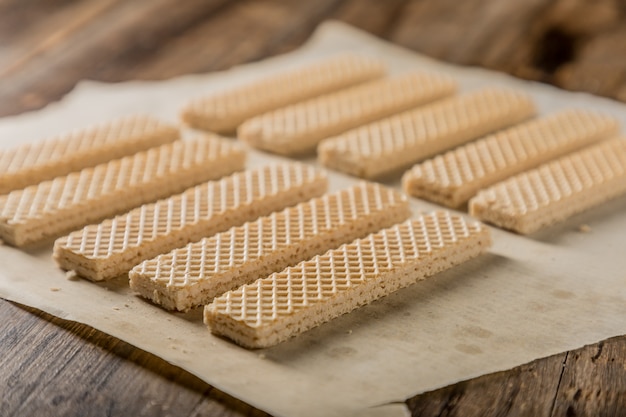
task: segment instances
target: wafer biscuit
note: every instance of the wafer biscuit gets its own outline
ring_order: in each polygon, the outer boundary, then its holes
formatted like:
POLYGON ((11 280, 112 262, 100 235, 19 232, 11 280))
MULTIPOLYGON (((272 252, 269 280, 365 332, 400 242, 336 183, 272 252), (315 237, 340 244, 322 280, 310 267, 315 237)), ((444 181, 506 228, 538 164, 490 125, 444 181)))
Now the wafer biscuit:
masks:
POLYGON ((327 139, 320 143, 318 149, 319 161, 325 166, 357 176, 365 178, 374 178, 397 171, 430 156, 486 134, 526 119, 534 114, 534 105, 526 95, 511 90, 490 88, 440 101, 428 106, 413 110, 351 130, 339 136, 327 139))
POLYGON ((184 189, 201 182, 217 178, 243 168, 245 161, 245 153, 240 147, 228 140, 215 137, 206 136, 190 140, 178 141, 64 176, 0 196, 0 238, 11 245, 24 246, 58 236, 85 225, 119 213, 144 203, 153 201, 184 189))
POLYGON ((518 175, 479 192, 469 203, 470 213, 485 221, 522 234, 529 234, 620 195, 626 193, 626 139, 619 138, 605 141, 518 175))
POLYGON ((238 128, 238 137, 252 146, 275 153, 287 155, 301 154, 313 151, 320 141, 350 129, 435 100, 452 94, 455 89, 455 83, 447 77, 425 73, 410 73, 404 75, 374 81, 273 111, 246 121, 238 128))
POLYGON ((135 116, 121 119, 113 122, 71 132, 37 142, 26 144, 10 149, 0 150, 0 194, 2 194, 89 167, 179 139, 179 132, 177 128, 145 116, 135 116))
POLYGON ((460 217, 443 211, 425 214, 325 253, 250 284, 224 294, 205 307, 204 320, 214 334, 224 336, 247 348, 258 348, 269 347, 418 281, 459 264, 485 251, 491 243, 489 230, 477 222, 469 222, 460 217))
POLYGON ((140 264, 129 273, 131 288, 141 295, 168 309, 184 310, 210 302, 214 297, 239 286, 265 276, 359 237, 408 218, 410 214, 407 199, 400 193, 376 184, 362 183, 351 188, 321 197, 235 228, 140 264))
POLYGON ((233 133, 241 123, 250 118, 284 106, 384 76, 385 67, 382 61, 352 54, 342 54, 311 65, 280 74, 210 96, 192 101, 183 110, 181 116, 186 123, 195 128, 224 133, 233 133))
POLYGON ((310 166, 297 163, 283 163, 234 174, 219 181, 209 182, 187 190, 183 193, 151 204, 147 204, 99 224, 91 225, 55 241, 54 256, 60 268, 76 271, 79 275, 94 281, 99 281, 116 277, 125 273, 142 261, 228 229, 273 212, 323 194, 327 187, 326 175, 310 166))
POLYGON ((417 165, 403 176, 403 186, 405 191, 413 196, 422 198, 454 208, 462 206, 481 189, 485 188, 513 175, 535 167, 550 160, 574 151, 617 133, 619 129, 619 123, 613 118, 581 110, 567 110, 522 124, 479 140, 417 165))

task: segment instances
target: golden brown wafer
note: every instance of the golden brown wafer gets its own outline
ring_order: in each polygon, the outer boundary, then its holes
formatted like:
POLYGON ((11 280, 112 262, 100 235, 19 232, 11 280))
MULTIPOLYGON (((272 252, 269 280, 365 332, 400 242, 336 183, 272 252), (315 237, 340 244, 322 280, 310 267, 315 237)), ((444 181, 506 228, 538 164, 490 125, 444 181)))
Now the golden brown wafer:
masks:
POLYGON ((74 131, 37 142, 26 144, 13 148, 0 150, 0 195, 31 185, 105 162, 177 140, 180 136, 177 128, 146 116, 134 116, 120 119, 112 122, 74 131))
POLYGON ((524 120, 532 116, 535 111, 532 101, 528 96, 511 90, 496 88, 489 88, 442 100, 430 105, 403 113, 348 131, 341 135, 322 141, 318 148, 319 161, 325 166, 363 178, 375 178, 398 171, 423 159, 481 136, 524 120))
POLYGON ((253 147, 279 154, 288 155, 302 154, 314 151, 319 141, 356 127, 421 105, 452 94, 456 88, 454 82, 447 77, 426 73, 416 72, 369 82, 361 85, 282 108, 248 120, 238 128, 238 137, 253 147))
POLYGON ((284 106, 384 76, 386 67, 380 60, 352 54, 342 54, 312 64, 256 81, 246 85, 192 101, 183 110, 181 116, 186 123, 195 128, 224 133, 231 133, 247 119, 284 106))
POLYGON ((463 205, 480 190, 516 174, 535 167, 543 163, 616 134, 620 127, 615 119, 600 114, 579 110, 566 110, 549 116, 527 122, 458 148, 452 151, 416 165, 403 176, 403 189, 411 195, 455 208, 463 205))
POLYGON ((277 271, 376 230, 404 220, 411 215, 407 199, 400 193, 376 184, 362 183, 356 186, 309 201, 205 239, 138 265, 129 274, 131 287, 139 294, 168 309, 184 310, 210 302, 214 297, 239 286, 277 271))
POLYGON ((245 161, 245 152, 229 140, 212 136, 205 136, 190 140, 178 141, 93 167, 0 196, 0 238, 11 245, 23 246, 61 235, 85 225, 122 212, 134 207, 183 190, 198 183, 223 176, 243 168, 245 161))
POLYGON ((99 224, 93 224, 57 240, 54 247, 54 257, 61 268, 74 271, 79 275, 94 281, 106 280, 126 273, 134 266, 145 260, 238 225, 256 218, 323 194, 327 187, 326 175, 310 166, 297 163, 286 163, 267 166, 234 174, 217 181, 212 181, 187 190, 181 194, 151 204, 147 204, 99 224))
POLYGON ((470 213, 482 220, 522 234, 529 234, 616 197, 626 192, 626 139, 618 138, 605 141, 518 175, 479 192, 469 203, 470 213))
POLYGON ((271 346, 420 280, 461 263, 484 252, 491 244, 489 229, 476 222, 469 222, 444 210, 430 214, 426 214, 332 250, 267 277, 224 294, 205 307, 204 320, 214 334, 224 336, 247 348, 261 348, 271 346))

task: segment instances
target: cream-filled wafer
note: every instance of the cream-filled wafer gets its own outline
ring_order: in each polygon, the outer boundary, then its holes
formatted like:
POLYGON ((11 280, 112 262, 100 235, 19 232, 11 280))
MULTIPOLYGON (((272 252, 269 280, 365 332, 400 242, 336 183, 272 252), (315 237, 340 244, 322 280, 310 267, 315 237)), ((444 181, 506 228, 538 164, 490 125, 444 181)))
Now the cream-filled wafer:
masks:
POLYGON ((491 244, 490 231, 478 222, 469 221, 445 211, 440 211, 423 215, 327 252, 267 277, 224 294, 205 307, 204 320, 214 334, 226 337, 247 348, 260 348, 269 347, 418 281, 466 261, 484 252, 491 244))
POLYGON ((245 152, 231 141, 213 136, 205 136, 190 140, 178 141, 70 174, 0 196, 0 239, 14 246, 23 246, 58 236, 88 224, 183 190, 198 183, 221 177, 243 168, 245 161, 245 152))
POLYGON ((529 234, 625 193, 626 193, 626 138, 608 140, 576 152, 511 178, 479 192, 469 203, 470 213, 475 217, 503 228, 523 234, 529 234))
POLYGON ((241 123, 250 118, 284 106, 384 76, 385 68, 383 62, 377 59, 351 54, 342 54, 302 67, 298 68, 209 96, 192 101, 183 110, 181 116, 186 123, 195 128, 224 133, 233 133, 241 123))
POLYGON ((303 154, 313 151, 320 141, 356 127, 421 105, 452 94, 456 87, 454 81, 445 76, 416 72, 378 80, 275 110, 246 121, 238 128, 238 137, 252 146, 264 150, 283 155, 303 154))
POLYGON ((428 106, 409 111, 348 131, 341 135, 324 140, 318 147, 318 159, 325 166, 357 176, 365 178, 374 178, 398 171, 421 160, 484 135, 519 122, 532 116, 536 110, 529 96, 511 90, 489 88, 439 101, 428 106))
POLYGON ((359 237, 404 220, 411 215, 406 197, 400 193, 376 184, 362 183, 353 187, 309 201, 205 239, 144 262, 131 270, 129 274, 131 289, 167 309, 184 311, 196 306, 207 304, 215 297, 227 291, 270 274, 359 237))
POLYGON ((31 185, 105 162, 177 140, 180 136, 177 128, 146 116, 133 116, 83 129, 77 130, 39 141, 22 145, 12 148, 0 150, 0 195, 31 185))
POLYGON ((516 174, 535 167, 550 160, 574 151, 616 134, 620 128, 617 120, 600 114, 579 110, 566 110, 558 113, 524 123, 471 143, 416 165, 403 176, 403 186, 405 191, 411 195, 455 208, 463 205, 480 190, 516 174))
POLYGON ((296 163, 286 163, 262 167, 234 174, 219 180, 199 185, 184 192, 152 204, 147 204, 99 224, 90 225, 57 240, 54 247, 54 259, 63 270, 73 270, 79 275, 94 281, 109 279, 126 273, 134 266, 145 260, 215 234, 273 212, 323 194, 327 188, 327 179, 324 173, 307 165, 296 163))

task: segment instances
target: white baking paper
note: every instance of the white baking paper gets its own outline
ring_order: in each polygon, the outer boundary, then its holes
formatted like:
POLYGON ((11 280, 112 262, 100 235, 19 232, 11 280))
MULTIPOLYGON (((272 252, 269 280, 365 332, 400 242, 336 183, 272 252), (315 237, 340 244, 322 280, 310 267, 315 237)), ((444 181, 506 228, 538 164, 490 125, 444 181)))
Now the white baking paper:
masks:
MULTIPOLYGON (((0 247, 0 295, 68 320, 85 323, 154 354, 193 373, 216 388, 277 416, 405 415, 404 400, 417 394, 494 371, 504 370, 536 359, 626 333, 626 198, 622 198, 574 218, 537 236, 523 237, 494 229, 495 246, 487 255, 397 293, 271 349, 250 352, 210 334, 202 324, 199 311, 185 315, 166 312, 129 293, 125 280, 104 284, 68 280, 53 264, 50 248, 26 253, 7 246, 0 247), (592 229, 585 234, 578 229, 583 223, 592 229)), ((383 58, 394 73, 415 69, 426 69, 453 75, 465 91, 492 84, 522 89, 534 97, 542 113, 573 106, 593 109, 614 115, 626 124, 625 105, 585 94, 576 94, 482 69, 456 67, 426 58, 337 22, 323 24, 307 44, 295 52, 221 73, 187 76, 165 81, 110 84, 82 82, 60 102, 36 112, 0 120, 0 147, 7 147, 131 113, 147 113, 175 123, 179 108, 190 98, 229 87, 341 51, 349 50, 383 58)), ((330 175, 333 190, 348 186, 356 180, 339 174, 330 175)), ((250 167, 281 159, 251 151, 250 167)), ((436 206, 413 199, 414 210, 430 210, 436 206)))

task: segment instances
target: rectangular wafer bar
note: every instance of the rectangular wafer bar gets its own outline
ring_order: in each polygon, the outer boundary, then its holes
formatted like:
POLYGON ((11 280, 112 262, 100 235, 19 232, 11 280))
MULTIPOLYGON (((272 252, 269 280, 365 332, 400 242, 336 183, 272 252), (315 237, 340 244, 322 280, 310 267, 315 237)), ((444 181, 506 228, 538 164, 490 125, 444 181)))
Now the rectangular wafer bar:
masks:
POLYGON ((229 140, 212 136, 204 136, 189 140, 178 141, 70 174, 0 196, 0 239, 14 246, 24 246, 64 234, 88 224, 183 190, 198 183, 223 176, 243 168, 245 161, 245 152, 229 140))
POLYGON ((421 160, 479 137, 531 117, 535 111, 533 103, 528 96, 511 90, 488 88, 437 102, 431 105, 406 112, 348 131, 341 135, 322 141, 318 147, 319 161, 325 166, 363 178, 376 178, 402 169, 421 160))
POLYGON ((351 54, 341 54, 306 66, 256 81, 246 85, 192 101, 182 111, 181 117, 186 123, 195 128, 224 133, 233 133, 241 123, 250 118, 284 106, 384 76, 385 68, 383 62, 377 59, 351 54))
POLYGON ((0 150, 0 194, 2 194, 89 167, 173 141, 179 139, 179 132, 177 128, 146 116, 125 117, 109 123, 73 131, 37 142, 25 144, 13 148, 0 150))
POLYGON ((142 261, 210 236, 259 217, 323 194, 327 187, 327 179, 324 173, 307 165, 296 163, 286 163, 267 166, 234 174, 217 181, 212 181, 187 190, 181 194, 151 204, 147 204, 112 219, 108 219, 99 224, 90 225, 57 240, 54 246, 54 258, 61 269, 74 271, 80 276, 96 281, 106 280, 126 273, 142 261))
POLYGON ((422 198, 454 208, 462 206, 480 190, 516 174, 535 167, 550 160, 574 151, 603 139, 617 134, 619 127, 617 120, 607 116, 581 110, 566 110, 542 118, 530 121, 492 135, 416 165, 403 176, 404 191, 413 196, 422 198))
POLYGON ((279 154, 288 155, 303 154, 313 151, 321 140, 336 135, 353 128, 421 105, 452 94, 456 87, 454 81, 444 76, 420 72, 416 72, 374 81, 272 111, 248 120, 238 128, 238 137, 253 147, 279 154))
POLYGON ((353 187, 309 201, 205 239, 138 265, 129 273, 131 289, 167 309, 185 310, 209 303, 214 297, 239 286, 265 276, 359 237, 404 220, 410 216, 410 209, 406 198, 401 193, 376 184, 362 183, 353 187))
POLYGON ((332 250, 267 277, 224 294, 205 307, 204 320, 214 334, 224 336, 247 348, 258 348, 269 347, 418 281, 459 264, 484 252, 491 244, 490 231, 478 222, 471 222, 445 211, 439 211, 418 217, 332 250))
POLYGON ((522 234, 529 234, 546 227, 622 194, 626 193, 626 138, 617 138, 608 140, 563 157, 559 159, 518 175, 479 192, 469 203, 470 214, 482 220, 522 234))

